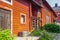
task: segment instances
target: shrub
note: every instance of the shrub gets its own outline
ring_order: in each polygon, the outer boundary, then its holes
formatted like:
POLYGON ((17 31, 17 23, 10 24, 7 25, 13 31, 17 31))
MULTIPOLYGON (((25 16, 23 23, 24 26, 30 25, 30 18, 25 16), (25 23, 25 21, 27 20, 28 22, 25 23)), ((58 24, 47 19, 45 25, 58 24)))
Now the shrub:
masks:
POLYGON ((38 36, 40 38, 37 40, 53 40, 53 36, 51 36, 48 34, 49 33, 44 30, 36 29, 38 30, 34 30, 31 32, 31 36, 38 36))
POLYGON ((53 40, 54 39, 53 36, 52 36, 47 32, 44 30, 40 33, 40 37, 39 40, 53 40))
POLYGON ((37 30, 33 30, 30 35, 33 36, 40 36, 40 34, 41 30, 39 29, 35 29, 37 30))
POLYGON ((60 29, 59 31, 60 27, 60 26, 54 23, 50 24, 50 23, 43 25, 42 29, 44 29, 49 32, 58 33, 60 33, 60 29))
POLYGON ((0 40, 14 40, 14 38, 15 37, 11 36, 10 30, 6 29, 7 30, 0 30, 0 40))

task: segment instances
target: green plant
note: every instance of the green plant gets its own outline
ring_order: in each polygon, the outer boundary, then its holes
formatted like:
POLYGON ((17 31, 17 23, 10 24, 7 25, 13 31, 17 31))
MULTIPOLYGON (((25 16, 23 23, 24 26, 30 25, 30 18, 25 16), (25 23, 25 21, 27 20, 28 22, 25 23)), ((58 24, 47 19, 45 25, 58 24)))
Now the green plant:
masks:
POLYGON ((50 32, 56 33, 60 33, 60 26, 54 23, 50 24, 50 23, 43 25, 42 29, 47 31, 50 32))
POLYGON ((40 37, 39 40, 53 40, 53 36, 50 36, 50 34, 44 30, 40 33, 40 37))
POLYGON ((33 30, 30 34, 32 36, 40 36, 40 34, 41 30, 39 29, 35 29, 37 30, 33 30))
POLYGON ((0 40, 14 40, 14 37, 11 35, 10 30, 6 29, 7 30, 2 30, 1 28, 0 33, 0 40))
POLYGON ((49 33, 44 30, 36 29, 38 30, 34 30, 31 32, 31 36, 38 36, 40 38, 37 40, 53 40, 53 36, 50 36, 49 33))

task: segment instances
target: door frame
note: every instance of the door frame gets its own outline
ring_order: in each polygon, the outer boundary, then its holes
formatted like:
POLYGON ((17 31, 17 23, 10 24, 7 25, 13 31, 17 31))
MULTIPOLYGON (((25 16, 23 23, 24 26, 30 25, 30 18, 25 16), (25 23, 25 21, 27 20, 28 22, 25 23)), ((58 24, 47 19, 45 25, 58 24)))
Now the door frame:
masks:
POLYGON ((0 4, 0 8, 5 9, 11 11, 11 34, 13 34, 13 9, 9 8, 5 6, 1 6, 0 4))

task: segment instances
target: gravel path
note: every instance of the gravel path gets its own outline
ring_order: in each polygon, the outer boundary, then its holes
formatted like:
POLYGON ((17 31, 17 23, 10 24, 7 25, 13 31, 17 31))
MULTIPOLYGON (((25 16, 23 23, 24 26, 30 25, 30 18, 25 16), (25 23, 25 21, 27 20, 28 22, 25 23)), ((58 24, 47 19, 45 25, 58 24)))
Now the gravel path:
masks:
POLYGON ((57 39, 58 40, 60 40, 60 34, 58 34, 57 39))
POLYGON ((60 40, 60 33, 56 35, 54 40, 60 40))

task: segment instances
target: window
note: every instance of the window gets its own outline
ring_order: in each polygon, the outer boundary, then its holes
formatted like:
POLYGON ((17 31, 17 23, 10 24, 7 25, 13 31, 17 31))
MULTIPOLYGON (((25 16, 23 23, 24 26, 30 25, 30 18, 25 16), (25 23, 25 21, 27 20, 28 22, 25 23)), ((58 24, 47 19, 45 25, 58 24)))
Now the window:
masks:
POLYGON ((0 8, 0 28, 5 29, 10 29, 11 27, 11 11, 9 10, 4 9, 0 8))
POLYGON ((50 21, 50 20, 49 16, 46 16, 46 22, 49 23, 50 21))
POLYGON ((12 0, 2 0, 2 1, 12 5, 12 0))
POLYGON ((58 16, 60 16, 60 13, 58 13, 58 16))
POLYGON ((5 0, 7 1, 11 3, 11 0, 5 0))
POLYGON ((46 15, 48 15, 48 9, 46 9, 46 15))
POLYGON ((21 15, 20 19, 21 17, 20 21, 21 20, 22 25, 23 24, 25 23, 25 15, 21 15))
POLYGON ((60 20, 58 20, 56 21, 60 23, 60 20))

